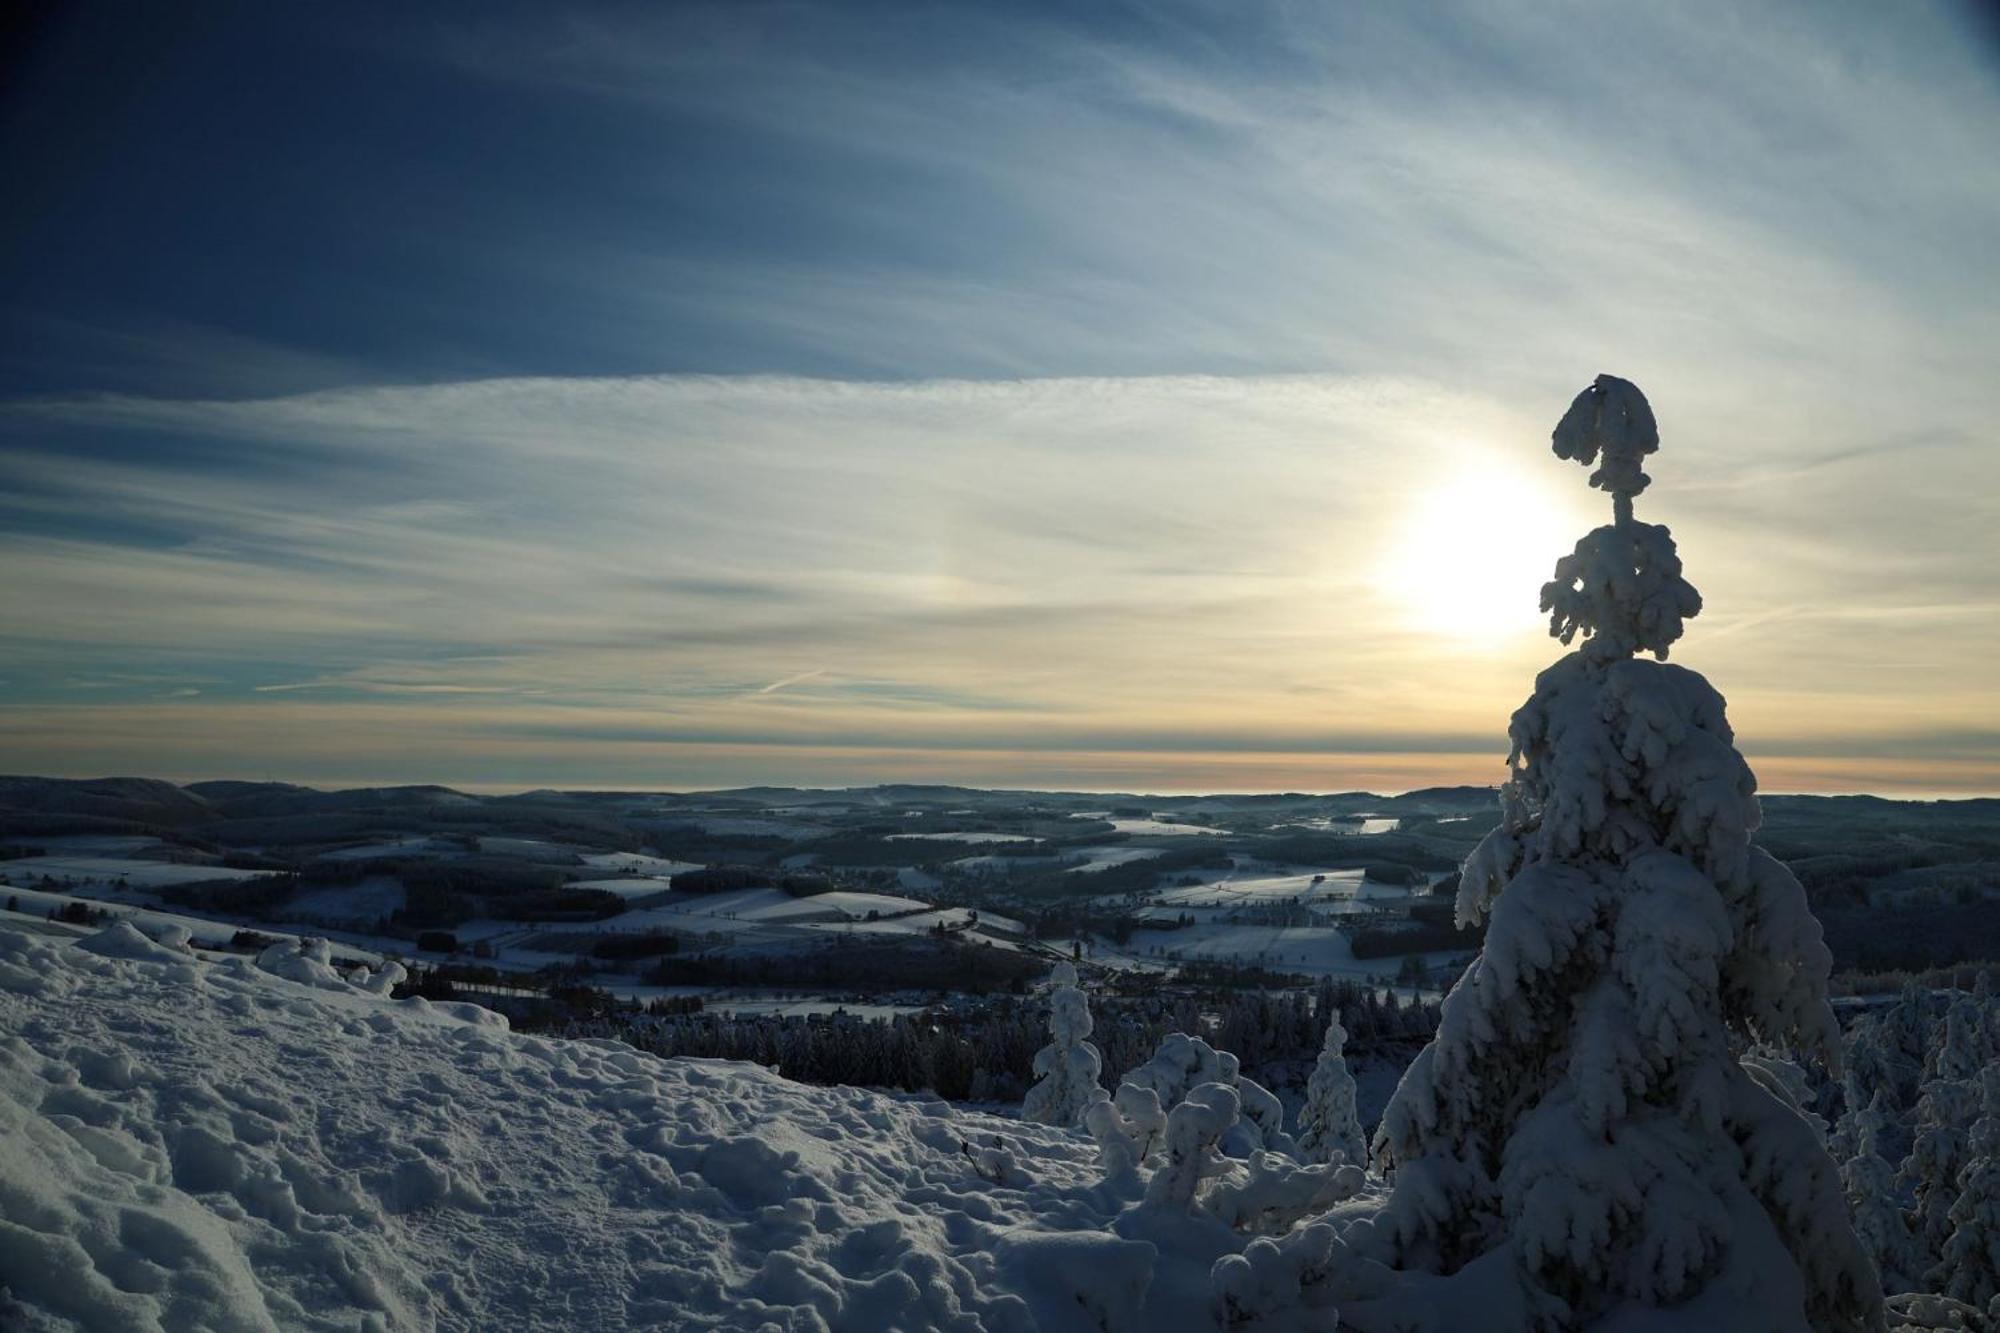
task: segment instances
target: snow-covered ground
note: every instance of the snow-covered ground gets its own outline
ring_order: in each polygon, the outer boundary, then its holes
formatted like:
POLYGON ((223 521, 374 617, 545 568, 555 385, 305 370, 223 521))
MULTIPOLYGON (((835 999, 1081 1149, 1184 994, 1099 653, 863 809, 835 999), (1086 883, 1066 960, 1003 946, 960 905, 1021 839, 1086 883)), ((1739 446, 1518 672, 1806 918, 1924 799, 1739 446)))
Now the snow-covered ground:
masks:
POLYGON ((900 833, 888 835, 890 840, 925 840, 981 844, 1031 842, 1036 840, 1027 835, 992 832, 967 831, 963 832, 942 832, 900 833))
POLYGON ((1106 1230, 1112 1211, 1082 1135, 867 1092, 797 1086, 752 1065, 654 1058, 614 1043, 521 1037, 484 1012, 311 986, 265 974, 240 957, 213 964, 160 951, 157 962, 101 957, 60 942, 0 928, 0 1275, 0 1321, 41 1330, 594 1330, 623 1328, 1077 1330, 1106 1327, 1187 1328, 1206 1302, 1161 1261, 1159 1245, 1106 1230))

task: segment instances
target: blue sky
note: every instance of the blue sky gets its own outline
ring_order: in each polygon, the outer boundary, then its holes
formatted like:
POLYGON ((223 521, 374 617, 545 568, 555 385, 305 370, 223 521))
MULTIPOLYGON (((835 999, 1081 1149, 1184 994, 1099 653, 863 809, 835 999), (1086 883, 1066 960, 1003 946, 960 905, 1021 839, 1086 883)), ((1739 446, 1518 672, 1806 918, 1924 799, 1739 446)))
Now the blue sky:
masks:
POLYGON ((906 778, 1149 789, 1391 786, 1497 777, 1506 715, 1553 652, 1533 608, 1541 571, 1598 517, 1583 483, 1546 456, 1547 428, 1599 370, 1633 377, 1654 398, 1667 443, 1642 510, 1672 524, 1709 606, 1685 654, 1721 687, 1769 787, 2000 790, 2000 687, 1995 687, 2000 301, 2000 60, 1978 14, 1946 5, 734 5, 54 6, 20 49, 0 101, 0 304, 0 765, 14 770, 671 786, 906 778))

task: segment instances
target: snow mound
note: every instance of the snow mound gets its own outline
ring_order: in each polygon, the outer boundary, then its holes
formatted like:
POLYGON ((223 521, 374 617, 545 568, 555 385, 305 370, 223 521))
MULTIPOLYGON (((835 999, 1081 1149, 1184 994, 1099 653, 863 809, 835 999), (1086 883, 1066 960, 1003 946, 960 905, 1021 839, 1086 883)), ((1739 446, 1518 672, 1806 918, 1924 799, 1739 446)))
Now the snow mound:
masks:
POLYGON ((1120 1202, 1103 1198, 1090 1142, 1078 1134, 853 1090, 799 1086, 752 1065, 652 1057, 611 1041, 543 1039, 355 988, 307 948, 249 961, 163 960, 112 930, 92 950, 0 929, 0 1324, 45 1330, 818 1329, 1036 1329, 1184 1326, 1146 1312, 1156 1247, 1106 1233, 1120 1202))
POLYGON ((75 947, 104 957, 140 961, 179 963, 188 960, 191 935, 185 928, 170 927, 160 933, 160 939, 151 938, 128 922, 120 921, 101 931, 77 942, 75 947))

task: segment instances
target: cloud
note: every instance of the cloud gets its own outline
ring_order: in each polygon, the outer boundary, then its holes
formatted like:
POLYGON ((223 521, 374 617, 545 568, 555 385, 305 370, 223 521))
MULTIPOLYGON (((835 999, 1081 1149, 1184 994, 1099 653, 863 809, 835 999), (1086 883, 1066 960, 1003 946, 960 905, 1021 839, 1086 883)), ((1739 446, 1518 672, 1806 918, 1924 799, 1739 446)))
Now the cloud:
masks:
MULTIPOLYGON (((1282 376, 876 384, 751 377, 491 381, 238 401, 70 400, 9 409, 0 428, 82 448, 0 452, 0 470, 33 481, 39 528, 0 536, 10 571, 0 614, 35 637, 6 644, 11 698, 38 701, 37 670, 120 672, 167 662, 210 678, 205 705, 277 721, 261 700, 309 693, 346 707, 397 699, 404 720, 379 734, 416 773, 446 733, 472 751, 665 748, 674 769, 717 748, 985 754, 1114 753, 1186 764, 1201 755, 1460 753, 1502 748, 1505 717, 1552 654, 1527 580, 1496 638, 1471 644, 1424 631, 1382 553, 1451 536, 1418 529, 1431 490, 1492 469, 1546 495, 1554 526, 1515 531, 1498 515, 1498 540, 1555 555, 1602 516, 1581 478, 1546 456, 1545 427, 1505 403, 1421 381, 1282 376), (172 448, 91 458, 87 438, 110 421, 129 432, 239 439, 254 448, 238 476, 181 466, 172 448), (773 674, 769 662, 824 664, 773 674)), ((1768 458, 1825 449, 1828 438, 1773 434, 1762 454, 1710 453, 1711 490, 1674 491, 1682 440, 1670 430, 1645 505, 1670 510, 1711 611, 1692 630, 1687 654, 1731 693, 1740 730, 1786 737, 1786 753, 1833 755, 1845 736, 1972 733, 1990 716, 1999 560, 1989 486, 1923 494, 1923 524, 1972 539, 1953 555, 1959 575, 1913 600, 1901 578, 1832 589, 1816 567, 1821 516, 1725 483, 1768 458)), ((1845 562, 1909 567, 1914 516, 1893 489, 1835 493, 1853 517, 1838 539, 1845 562)), ((1663 401, 1662 414, 1697 441, 1716 425, 1663 401)), ((1965 757, 1935 744, 1900 752, 1887 740, 1864 753, 1965 757)))
POLYGON ((780 678, 760 687, 753 693, 757 695, 770 695, 787 688, 821 677, 826 674, 824 670, 817 669, 780 678))

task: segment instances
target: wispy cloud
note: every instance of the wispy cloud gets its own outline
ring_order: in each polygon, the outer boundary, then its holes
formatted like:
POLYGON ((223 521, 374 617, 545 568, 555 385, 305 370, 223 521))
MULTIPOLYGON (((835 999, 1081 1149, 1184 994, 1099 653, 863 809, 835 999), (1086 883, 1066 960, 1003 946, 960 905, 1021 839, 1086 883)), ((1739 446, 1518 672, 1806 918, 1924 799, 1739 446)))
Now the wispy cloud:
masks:
MULTIPOLYGON (((1550 561, 1599 516, 1581 480, 1545 455, 1546 424, 1497 401, 1424 383, 1293 376, 873 385, 756 378, 482 382, 235 402, 71 401, 31 408, 37 440, 82 439, 110 418, 128 430, 239 436, 278 462, 228 477, 185 473, 171 453, 53 462, 42 452, 0 455, 0 465, 34 477, 44 532, 0 537, 14 576, 0 591, 0 615, 38 636, 9 650, 11 674, 60 654, 116 674, 161 655, 208 665, 208 706, 278 722, 258 699, 401 700, 403 723, 381 734, 420 767, 447 733, 499 756, 532 744, 645 750, 670 782, 727 746, 1016 754, 1339 754, 1499 750, 1505 716, 1551 651, 1525 579, 1503 631, 1484 644, 1441 639, 1414 625, 1382 555, 1409 542, 1428 495, 1471 465, 1516 474, 1548 497, 1544 516, 1493 516, 1495 548, 1524 544, 1550 561), (313 487, 297 486, 286 452, 295 448, 320 470, 313 487), (124 537, 120 517, 145 512, 155 525, 143 543, 124 537), (758 669, 772 661, 824 663, 776 675, 758 669)), ((1670 509, 1711 609, 1688 649, 1732 694, 1740 728, 1810 748, 1810 738, 1975 729, 1994 703, 1986 672, 2000 579, 1990 487, 1852 495, 1840 567, 1816 570, 1821 517, 1729 487, 1677 494, 1673 482, 1697 458, 1712 478, 1827 446, 1825 435, 1771 434, 1759 455, 1700 446, 1728 428, 1662 402, 1673 424, 1647 503, 1670 509), (1918 601, 1900 580, 1845 582, 1850 564, 1924 565, 1914 525, 1984 533, 1918 601)), ((0 724, 0 742, 27 745, 18 714, 0 724)))
POLYGON ((793 686, 824 676, 824 670, 816 669, 780 678, 758 688, 753 693, 760 696, 770 695, 793 686))

